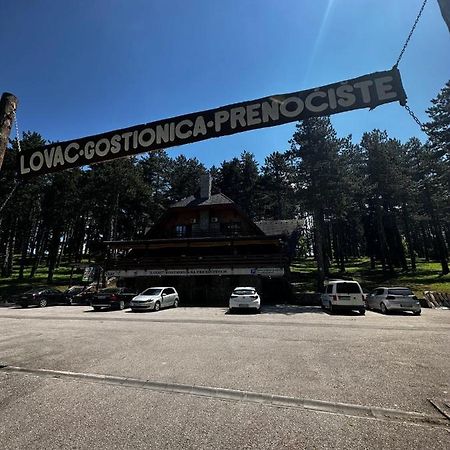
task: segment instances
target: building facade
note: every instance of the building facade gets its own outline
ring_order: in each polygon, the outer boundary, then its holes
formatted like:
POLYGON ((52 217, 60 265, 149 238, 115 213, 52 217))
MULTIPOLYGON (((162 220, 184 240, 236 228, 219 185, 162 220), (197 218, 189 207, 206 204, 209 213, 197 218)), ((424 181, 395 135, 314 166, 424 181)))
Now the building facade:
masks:
POLYGON ((180 294, 181 304, 200 305, 226 305, 230 294, 234 287, 241 285, 256 287, 266 302, 276 301, 275 296, 289 296, 288 276, 290 259, 301 225, 296 221, 274 221, 254 222, 230 199, 222 194, 211 194, 211 177, 207 175, 201 178, 199 194, 182 200, 172 205, 153 226, 143 240, 106 242, 113 257, 108 260, 106 269, 108 276, 118 277, 120 283, 134 288, 139 291, 151 286, 174 286, 180 294))

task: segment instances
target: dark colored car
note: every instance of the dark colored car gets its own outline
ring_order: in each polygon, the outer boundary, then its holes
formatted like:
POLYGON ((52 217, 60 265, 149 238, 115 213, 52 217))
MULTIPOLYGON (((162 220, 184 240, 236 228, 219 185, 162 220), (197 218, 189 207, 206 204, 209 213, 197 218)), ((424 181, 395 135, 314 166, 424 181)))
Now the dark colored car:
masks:
POLYGON ((111 288, 105 288, 94 294, 91 301, 91 305, 96 312, 103 308, 116 309, 122 310, 130 306, 130 302, 137 294, 134 290, 127 288, 123 287, 111 288))
POLYGON ((77 303, 86 304, 90 304, 91 300, 96 291, 95 287, 89 286, 72 286, 64 292, 66 299, 68 304, 73 304, 77 303))
POLYGON ((58 304, 62 303, 67 304, 67 300, 64 293, 54 288, 46 287, 39 288, 35 288, 20 295, 15 298, 15 303, 20 306, 24 308, 28 307, 30 305, 35 305, 41 307, 45 307, 51 304, 58 304))

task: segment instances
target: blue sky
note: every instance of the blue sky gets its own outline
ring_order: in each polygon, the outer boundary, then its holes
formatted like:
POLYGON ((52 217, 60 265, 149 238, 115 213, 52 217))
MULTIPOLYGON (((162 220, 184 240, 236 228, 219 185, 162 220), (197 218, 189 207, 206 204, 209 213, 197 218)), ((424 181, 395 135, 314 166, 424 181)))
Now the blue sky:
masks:
MULTIPOLYGON (((0 90, 14 93, 19 99, 18 119, 21 131, 30 130, 40 132, 45 139, 62 141, 278 93, 285 93, 327 84, 390 68, 395 63, 423 0, 158 0, 100 0, 56 1, 0 0, 0 39, 8 53, 0 70, 0 90)), ((425 109, 450 77, 450 35, 435 0, 429 0, 415 33, 399 66, 410 106, 422 120, 427 120, 425 109)), ((196 143, 168 150, 171 157, 182 153, 189 157, 196 157, 208 167, 238 155, 245 150, 253 152, 260 163, 273 151, 286 149, 296 125, 289 124, 196 143)), ((363 132, 378 128, 403 141, 412 136, 425 137, 402 107, 395 103, 381 106, 373 111, 359 110, 331 116, 339 136, 351 134, 357 143, 363 132)))

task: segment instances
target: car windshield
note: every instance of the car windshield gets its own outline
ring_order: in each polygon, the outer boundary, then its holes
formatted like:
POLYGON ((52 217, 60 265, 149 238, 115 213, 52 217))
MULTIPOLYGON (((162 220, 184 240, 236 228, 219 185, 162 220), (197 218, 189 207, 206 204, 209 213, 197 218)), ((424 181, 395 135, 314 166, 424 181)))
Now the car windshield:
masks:
POLYGON ((118 288, 105 288, 107 289, 103 289, 99 292, 102 293, 115 293, 119 292, 120 289, 118 288))
POLYGON ((70 288, 69 288, 67 292, 75 294, 80 293, 84 290, 84 287, 72 287, 70 288))
POLYGON ((412 291, 408 288, 397 288, 395 289, 389 289, 388 292, 389 295, 404 296, 408 296, 412 295, 412 291))
POLYGON ((155 296, 160 294, 161 293, 161 289, 155 288, 148 288, 139 295, 142 295, 155 296))
POLYGON ((45 290, 47 288, 41 287, 43 288, 36 288, 25 292, 25 294, 36 294, 41 292, 45 290))
POLYGON ((251 295, 255 294, 255 290, 247 289, 237 289, 239 290, 234 290, 233 294, 243 296, 246 295, 251 295))

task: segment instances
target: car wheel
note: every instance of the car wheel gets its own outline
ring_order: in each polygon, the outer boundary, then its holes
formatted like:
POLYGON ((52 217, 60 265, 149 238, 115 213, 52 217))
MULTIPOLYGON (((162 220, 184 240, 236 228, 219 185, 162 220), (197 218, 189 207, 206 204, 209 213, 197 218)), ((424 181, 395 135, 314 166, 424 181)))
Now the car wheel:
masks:
POLYGON ((360 310, 359 308, 359 312, 361 315, 365 315, 366 309, 365 308, 361 308, 360 310))
POLYGON ((125 309, 125 303, 122 299, 121 302, 120 300, 117 306, 119 310, 121 310, 125 309))
POLYGON ((329 305, 329 310, 330 314, 334 314, 335 312, 335 308, 333 308, 333 304, 332 306, 331 301, 329 305))
POLYGON ((38 306, 42 308, 47 306, 48 303, 46 298, 41 298, 39 301, 38 306))
POLYGON ((175 308, 179 307, 178 306, 178 304, 179 300, 177 299, 175 299, 173 306, 175 308))
POLYGON ((28 306, 28 304, 21 304, 22 309, 23 308, 27 308, 28 306))
POLYGON ((93 306, 94 311, 98 311, 97 312, 101 310, 101 307, 97 306, 93 306))
POLYGON ((414 315, 419 316, 421 315, 421 311, 420 310, 418 311, 413 311, 413 313, 414 315))
POLYGON ((68 299, 66 303, 68 306, 72 306, 73 304, 73 299, 71 298, 69 299, 68 299))
POLYGON ((156 311, 156 312, 160 310, 160 303, 161 302, 157 301, 154 306, 154 311, 156 311))
POLYGON ((382 314, 388 314, 388 310, 385 304, 382 302, 380 305, 380 309, 382 314))

